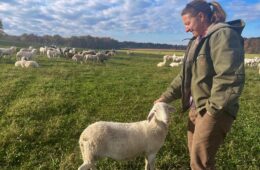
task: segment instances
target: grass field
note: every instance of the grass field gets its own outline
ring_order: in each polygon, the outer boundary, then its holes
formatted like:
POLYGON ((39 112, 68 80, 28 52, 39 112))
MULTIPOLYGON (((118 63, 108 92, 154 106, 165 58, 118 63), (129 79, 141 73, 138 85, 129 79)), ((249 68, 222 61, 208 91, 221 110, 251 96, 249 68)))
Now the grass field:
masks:
MULTIPOLYGON (((161 53, 134 52, 131 56, 121 52, 103 64, 79 64, 63 59, 50 60, 41 56, 36 59, 42 67, 35 69, 14 68, 15 59, 0 59, 0 90, 0 166, 0 170, 21 169, 31 169, 52 170, 61 169, 68 170, 77 169, 82 162, 78 142, 80 134, 90 123, 101 120, 127 122, 145 120, 154 100, 158 98, 178 72, 180 68, 163 67, 157 69, 156 64, 163 59, 161 53)), ((225 144, 220 150, 217 157, 217 168, 225 170, 257 170, 260 166, 260 129, 259 125, 260 99, 260 77, 256 68, 246 68, 246 82, 241 101, 240 111, 232 129, 226 140, 225 144)), ((189 170, 189 160, 186 142, 186 127, 187 113, 180 114, 180 101, 172 103, 177 108, 178 112, 171 114, 171 123, 169 133, 163 146, 157 156, 156 168, 162 170, 189 170)), ((97 162, 98 170, 139 170, 144 169, 144 157, 138 157, 134 160, 118 162, 107 158, 97 162)))

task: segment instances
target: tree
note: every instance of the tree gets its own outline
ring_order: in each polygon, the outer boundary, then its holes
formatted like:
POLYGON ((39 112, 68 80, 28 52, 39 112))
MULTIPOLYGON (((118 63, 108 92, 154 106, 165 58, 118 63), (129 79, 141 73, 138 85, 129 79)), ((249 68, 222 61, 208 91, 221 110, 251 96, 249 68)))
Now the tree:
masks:
POLYGON ((2 20, 0 18, 0 29, 3 29, 2 20))
POLYGON ((1 18, 0 21, 0 35, 5 35, 4 31, 3 30, 3 26, 1 18))

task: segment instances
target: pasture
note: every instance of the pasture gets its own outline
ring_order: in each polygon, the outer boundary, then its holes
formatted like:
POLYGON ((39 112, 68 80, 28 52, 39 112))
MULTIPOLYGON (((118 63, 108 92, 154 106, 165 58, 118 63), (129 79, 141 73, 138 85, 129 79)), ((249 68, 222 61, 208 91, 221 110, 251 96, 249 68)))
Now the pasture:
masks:
MULTIPOLYGON (((41 56, 35 59, 42 67, 25 69, 14 67, 15 58, 1 58, 0 63, 0 90, 0 169, 6 170, 13 169, 64 169, 68 170, 77 169, 82 163, 78 142, 80 134, 89 124, 100 120, 126 122, 140 121, 145 119, 153 103, 167 87, 171 81, 178 73, 180 68, 162 67, 157 69, 156 64, 162 60, 162 53, 141 51, 126 55, 125 51, 121 51, 103 64, 94 63, 80 64, 64 59, 51 59, 41 56)), ((246 82, 242 97, 240 99, 240 111, 231 131, 227 137, 225 144, 220 150, 217 157, 217 169, 232 170, 255 170, 260 168, 260 128, 259 124, 260 100, 260 76, 257 69, 251 68, 246 68, 246 82)), ((180 101, 171 103, 177 108, 177 112, 171 115, 171 122, 165 144, 157 154, 156 168, 162 170, 184 170, 189 169, 189 160, 186 142, 186 135, 187 113, 180 113, 180 101)), ((98 169, 107 170, 139 170, 144 169, 144 157, 138 157, 132 160, 118 162, 106 158, 97 163, 98 169)))

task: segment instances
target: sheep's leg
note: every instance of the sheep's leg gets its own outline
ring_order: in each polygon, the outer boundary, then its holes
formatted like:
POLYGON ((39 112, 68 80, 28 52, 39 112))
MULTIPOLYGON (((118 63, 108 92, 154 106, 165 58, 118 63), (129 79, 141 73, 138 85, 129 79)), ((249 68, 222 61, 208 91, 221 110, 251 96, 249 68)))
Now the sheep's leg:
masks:
POLYGON ((149 166, 148 159, 149 158, 145 157, 145 170, 149 170, 150 169, 149 166))
POLYGON ((156 154, 151 154, 147 156, 145 160, 145 170, 154 170, 155 168, 155 160, 156 154))
POLYGON ((77 169, 80 170, 96 170, 96 168, 94 164, 86 163, 85 162, 77 169))
MULTIPOLYGON (((84 160, 84 163, 77 169, 80 170, 96 170, 95 163, 93 159, 86 159, 88 160, 84 160)), ((85 158, 87 157, 86 155, 85 158)))
POLYGON ((80 148, 82 155, 84 163, 77 169, 80 170, 87 170, 91 169, 92 170, 96 170, 96 168, 94 162, 95 162, 93 156, 86 151, 88 151, 87 147, 88 149, 88 143, 86 142, 81 142, 80 144, 80 148))

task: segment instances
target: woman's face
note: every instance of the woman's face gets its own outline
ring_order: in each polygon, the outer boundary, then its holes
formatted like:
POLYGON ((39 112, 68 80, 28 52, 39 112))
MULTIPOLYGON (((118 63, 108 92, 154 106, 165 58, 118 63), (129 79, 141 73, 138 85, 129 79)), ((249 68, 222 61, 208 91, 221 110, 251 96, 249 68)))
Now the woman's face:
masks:
POLYGON ((209 25, 206 21, 205 18, 205 17, 202 13, 198 13, 196 16, 192 16, 189 14, 184 14, 182 17, 183 23, 185 27, 185 31, 187 32, 191 32, 192 33, 194 37, 203 36, 206 34, 207 29, 209 25))

